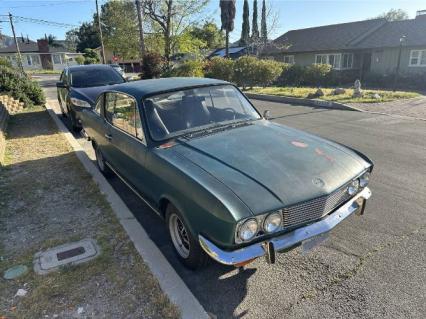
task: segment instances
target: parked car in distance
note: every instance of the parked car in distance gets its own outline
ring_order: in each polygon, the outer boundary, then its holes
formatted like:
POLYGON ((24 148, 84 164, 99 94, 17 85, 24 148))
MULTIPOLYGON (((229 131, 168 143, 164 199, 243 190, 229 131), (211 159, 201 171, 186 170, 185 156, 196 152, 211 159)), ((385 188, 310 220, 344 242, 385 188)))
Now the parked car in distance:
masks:
POLYGON ((223 264, 241 266, 264 255, 269 263, 274 263, 276 252, 287 251, 300 245, 307 251, 318 244, 335 226, 354 213, 363 215, 366 201, 371 195, 368 185, 373 166, 372 162, 359 152, 338 144, 295 129, 272 122, 262 117, 245 96, 232 84, 220 80, 192 78, 170 78, 138 81, 107 87, 99 94, 95 107, 85 109, 82 124, 94 146, 98 168, 106 175, 115 173, 158 214, 165 219, 171 240, 179 258, 187 266, 194 269, 204 264, 208 256, 223 264))
POLYGON ((125 73, 122 67, 118 64, 110 64, 110 66, 114 69, 124 77, 125 77, 125 73))
POLYGON ((94 88, 108 85, 125 83, 124 77, 112 67, 108 65, 95 65, 91 65, 71 66, 64 69, 57 84, 57 94, 60 107, 63 115, 69 117, 72 127, 74 131, 81 131, 81 126, 79 116, 82 107, 91 107, 100 91, 94 88))

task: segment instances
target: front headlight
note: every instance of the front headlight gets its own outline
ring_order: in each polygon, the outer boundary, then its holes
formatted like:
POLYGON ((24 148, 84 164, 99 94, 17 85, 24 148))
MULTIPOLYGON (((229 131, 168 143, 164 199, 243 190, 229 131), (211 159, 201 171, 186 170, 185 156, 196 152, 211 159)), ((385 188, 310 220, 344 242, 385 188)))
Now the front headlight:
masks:
POLYGON ((254 238, 254 237, 257 233, 258 229, 258 225, 257 220, 252 218, 253 219, 249 219, 242 224, 240 226, 238 230, 238 238, 242 241, 248 241, 254 238))
POLYGON ((370 177, 370 172, 367 172, 361 176, 359 180, 360 182, 360 186, 362 187, 366 187, 368 185, 370 177))
POLYGON ((86 108, 90 108, 91 106, 88 102, 77 98, 70 98, 71 103, 76 106, 86 108))
POLYGON ((354 180, 353 180, 349 186, 348 185, 347 191, 349 195, 354 195, 358 192, 360 183, 358 179, 354 180))
POLYGON ((263 224, 263 228, 266 233, 271 233, 275 232, 280 229, 282 221, 282 214, 278 212, 276 212, 268 215, 265 219, 263 224))

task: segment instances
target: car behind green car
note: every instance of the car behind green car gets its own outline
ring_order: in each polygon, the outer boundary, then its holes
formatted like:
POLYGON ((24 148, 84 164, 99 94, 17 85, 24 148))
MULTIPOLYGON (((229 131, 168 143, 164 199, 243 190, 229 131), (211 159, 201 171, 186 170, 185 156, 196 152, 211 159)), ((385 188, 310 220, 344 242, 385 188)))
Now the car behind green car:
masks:
POLYGON ((93 143, 99 168, 105 175, 116 174, 144 201, 158 214, 165 219, 177 256, 189 267, 194 269, 204 264, 208 256, 223 264, 241 266, 264 255, 269 263, 274 263, 276 252, 287 251, 302 244, 307 250, 319 243, 330 230, 353 213, 363 214, 366 200, 371 196, 368 184, 373 165, 367 157, 356 151, 336 143, 272 122, 261 116, 246 97, 232 84, 219 80, 195 78, 170 78, 138 81, 106 87, 98 97, 95 107, 82 110, 81 121, 85 132, 93 143))

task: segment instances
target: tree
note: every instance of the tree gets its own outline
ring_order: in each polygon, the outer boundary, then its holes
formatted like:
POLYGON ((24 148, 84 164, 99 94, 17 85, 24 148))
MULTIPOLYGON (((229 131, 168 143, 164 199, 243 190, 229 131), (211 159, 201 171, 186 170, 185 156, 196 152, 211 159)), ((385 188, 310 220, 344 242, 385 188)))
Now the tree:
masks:
POLYGON ((76 43, 76 50, 79 52, 83 52, 87 47, 92 49, 96 48, 100 46, 100 41, 99 34, 97 29, 92 22, 83 22, 79 28, 72 29, 66 33, 66 39, 70 39, 73 38, 76 43))
POLYGON ((55 40, 57 40, 55 35, 49 34, 46 38, 47 42, 48 40, 48 45, 52 47, 60 47, 60 44, 55 40))
POLYGON ((243 11, 243 18, 242 25, 241 38, 239 42, 240 46, 245 46, 249 44, 250 33, 249 14, 249 7, 248 0, 244 0, 243 11))
POLYGON ((209 0, 145 0, 143 4, 146 14, 160 27, 164 40, 164 54, 168 65, 173 47, 176 45, 178 37, 185 31, 186 31, 193 22, 189 19, 193 17, 203 9, 209 0))
POLYGON ((252 37, 252 42, 256 42, 259 37, 258 20, 257 0, 254 0, 253 2, 253 6, 252 25, 252 32, 251 39, 252 37))
POLYGON ((189 31, 192 36, 196 39, 202 40, 206 44, 205 47, 209 49, 214 49, 220 47, 224 45, 225 41, 224 35, 214 22, 210 21, 206 21, 202 26, 195 26, 189 31))
POLYGON ((226 45, 225 56, 229 58, 229 33, 233 31, 234 27, 234 22, 236 10, 235 7, 235 0, 220 0, 221 16, 221 30, 225 30, 225 39, 226 45))
MULTIPOLYGON (((135 58, 139 56, 139 35, 136 8, 133 2, 118 0, 109 1, 101 6, 101 21, 105 47, 113 51, 114 55, 117 55, 124 59, 135 58)), ((97 18, 95 13, 94 20, 97 18)))
POLYGON ((76 51, 77 49, 78 37, 76 33, 76 29, 73 29, 66 32, 65 41, 65 48, 69 51, 76 51))
POLYGON ((389 11, 381 14, 382 15, 377 16, 377 18, 383 18, 387 20, 388 21, 400 21, 409 19, 409 16, 407 12, 401 9, 390 9, 389 11))
POLYGON ((262 4, 261 19, 261 40, 262 40, 264 45, 268 44, 267 43, 268 33, 267 29, 266 12, 266 5, 265 0, 263 0, 262 4))
POLYGON ((93 49, 87 48, 83 50, 84 64, 95 64, 100 62, 100 59, 98 55, 93 49))

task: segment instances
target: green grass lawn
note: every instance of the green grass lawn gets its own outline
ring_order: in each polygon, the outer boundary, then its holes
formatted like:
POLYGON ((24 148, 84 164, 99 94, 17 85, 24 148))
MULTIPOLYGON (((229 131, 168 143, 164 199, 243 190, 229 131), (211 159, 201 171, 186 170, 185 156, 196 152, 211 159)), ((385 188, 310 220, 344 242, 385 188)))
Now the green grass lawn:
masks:
MULTIPOLYGON (((343 103, 369 103, 388 102, 401 99, 406 99, 421 96, 420 93, 399 91, 393 92, 394 91, 374 90, 363 90, 364 96, 361 98, 353 98, 353 89, 346 89, 346 94, 336 95, 332 95, 333 89, 329 89, 323 88, 324 96, 319 99, 343 103), (373 98, 376 93, 380 95, 380 99, 373 98)), ((264 88, 260 87, 255 87, 247 91, 249 93, 265 94, 298 98, 307 98, 308 94, 316 92, 317 88, 305 87, 268 87, 264 88)))

